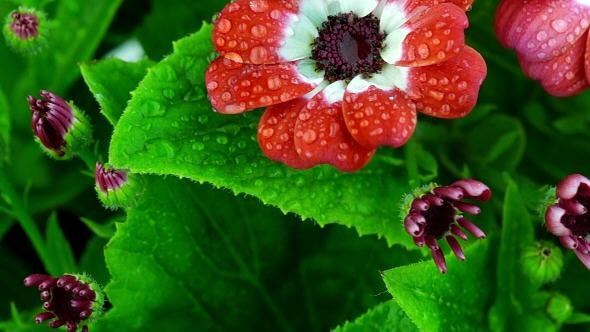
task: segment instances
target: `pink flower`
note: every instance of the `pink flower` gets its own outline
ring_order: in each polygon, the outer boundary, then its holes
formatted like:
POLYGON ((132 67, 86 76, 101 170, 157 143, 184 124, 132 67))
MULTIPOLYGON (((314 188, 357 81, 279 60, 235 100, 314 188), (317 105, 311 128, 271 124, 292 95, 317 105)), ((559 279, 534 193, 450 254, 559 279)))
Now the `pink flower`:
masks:
POLYGON ((555 96, 569 96, 574 95, 588 88, 590 76, 590 53, 588 53, 588 29, 590 25, 590 0, 502 0, 497 12, 495 23, 495 29, 500 40, 504 46, 515 49, 523 71, 531 78, 540 81, 546 91, 555 96))
POLYGON ((558 185, 556 191, 558 202, 548 207, 545 217, 546 225, 549 232, 557 236, 560 240, 563 246, 574 251, 581 262, 590 270, 590 214, 588 211, 590 207, 590 180, 584 176, 579 174, 573 174, 568 176, 558 185))
POLYGON ((369 162, 377 148, 382 145, 401 147, 412 135, 416 126, 418 112, 441 118, 454 118, 466 116, 476 103, 480 86, 486 74, 486 65, 479 53, 465 45, 464 30, 469 25, 465 10, 471 6, 472 0, 246 0, 236 0, 225 7, 214 24, 213 43, 221 56, 212 62, 205 76, 209 98, 215 110, 225 114, 236 114, 262 107, 268 107, 259 123, 258 138, 260 146, 267 157, 301 170, 326 163, 344 171, 356 171, 369 162))
POLYGON ((444 254, 438 242, 444 238, 457 258, 464 260, 465 256, 457 237, 467 241, 467 235, 459 226, 476 237, 481 239, 485 238, 485 233, 462 215, 466 213, 477 216, 482 210, 477 206, 465 201, 467 199, 481 201, 488 201, 491 197, 491 191, 488 186, 478 180, 467 179, 457 181, 448 186, 438 186, 416 197, 411 201, 408 212, 404 220, 404 225, 407 232, 413 239, 416 245, 421 247, 425 245, 431 250, 432 257, 440 272, 446 273, 447 269, 444 254))

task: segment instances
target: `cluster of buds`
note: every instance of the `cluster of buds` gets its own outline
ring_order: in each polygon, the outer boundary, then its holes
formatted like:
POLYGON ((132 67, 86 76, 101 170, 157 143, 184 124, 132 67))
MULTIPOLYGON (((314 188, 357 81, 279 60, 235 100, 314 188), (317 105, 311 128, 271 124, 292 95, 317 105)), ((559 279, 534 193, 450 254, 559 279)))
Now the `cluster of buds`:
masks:
POLYGON ((6 19, 4 27, 4 34, 7 41, 10 46, 17 51, 23 54, 29 55, 38 53, 47 46, 48 25, 44 13, 31 8, 26 8, 22 7, 17 10, 11 12, 6 19))
POLYGON ((52 328, 57 328, 65 325, 68 332, 75 332, 81 326, 81 332, 88 332, 88 324, 92 318, 98 316, 102 313, 104 302, 104 296, 97 284, 86 276, 73 275, 67 274, 60 277, 53 277, 42 274, 34 274, 24 278, 24 285, 27 287, 37 287, 40 293, 40 297, 44 311, 36 316, 35 320, 38 325, 45 321, 49 321, 48 325, 52 328))
POLYGON ((88 146, 91 140, 91 131, 89 122, 85 115, 72 104, 65 101, 54 93, 44 90, 40 92, 41 98, 36 98, 30 95, 27 99, 32 116, 32 128, 36 138, 41 144, 45 151, 51 156, 60 159, 70 159, 76 152, 88 146))
POLYGON ((545 217, 546 225, 548 231, 558 237, 560 241, 565 248, 573 250, 579 259, 586 268, 590 269, 590 215, 589 211, 590 205, 590 180, 584 176, 579 174, 571 174, 559 183, 556 189, 556 201, 548 207, 545 217))
POLYGON ((406 230, 412 237, 416 245, 421 247, 426 245, 430 249, 434 261, 441 273, 446 273, 447 269, 444 254, 437 240, 445 239, 457 258, 464 260, 465 256, 457 237, 467 241, 467 235, 464 230, 468 231, 476 237, 481 239, 485 238, 485 233, 465 217, 463 213, 478 215, 481 211, 479 207, 464 200, 469 199, 480 201, 488 201, 491 196, 491 191, 484 183, 471 179, 457 181, 448 186, 438 186, 432 185, 424 188, 408 198, 402 211, 407 212, 404 219, 404 225, 406 230))

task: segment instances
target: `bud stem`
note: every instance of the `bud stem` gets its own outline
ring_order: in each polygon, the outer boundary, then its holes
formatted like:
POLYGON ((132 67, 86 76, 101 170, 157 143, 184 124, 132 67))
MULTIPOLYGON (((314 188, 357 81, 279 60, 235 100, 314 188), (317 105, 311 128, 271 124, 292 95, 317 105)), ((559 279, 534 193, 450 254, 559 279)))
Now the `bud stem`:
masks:
POLYGON ((97 159, 97 157, 94 151, 89 147, 85 147, 79 151, 77 151, 76 155, 84 162, 89 170, 93 173, 94 173, 95 166, 97 159))
POLYGON ((44 241, 41 233, 36 223, 28 212, 20 195, 18 195, 3 167, 0 167, 0 191, 7 204, 11 205, 12 209, 12 212, 25 232, 46 269, 51 273, 61 273, 53 269, 54 265, 47 254, 44 241))
POLYGON ((416 144, 414 140, 409 140, 404 147, 404 151, 406 163, 406 169, 408 174, 409 182, 409 187, 412 188, 417 187, 421 184, 420 175, 416 153, 417 148, 416 144))

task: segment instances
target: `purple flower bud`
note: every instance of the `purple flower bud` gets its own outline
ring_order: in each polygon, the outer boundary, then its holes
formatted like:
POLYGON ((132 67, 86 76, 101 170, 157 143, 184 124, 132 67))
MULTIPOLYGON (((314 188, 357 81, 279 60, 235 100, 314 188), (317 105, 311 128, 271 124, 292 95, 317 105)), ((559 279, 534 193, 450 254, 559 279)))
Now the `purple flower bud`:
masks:
POLYGON ((86 276, 65 275, 57 278, 40 274, 34 274, 24 279, 25 286, 30 287, 39 287, 42 300, 42 306, 45 311, 36 315, 35 322, 39 324, 45 321, 49 321, 48 324, 51 328, 57 328, 65 325, 67 331, 75 332, 82 325, 82 331, 88 331, 87 324, 88 319, 101 313, 104 302, 104 297, 97 285, 86 276), (81 291, 73 292, 75 288, 80 288, 86 291, 86 295, 92 293, 92 297, 80 295, 81 291))
POLYGON ((584 176, 579 174, 573 174, 568 176, 558 184, 556 190, 557 202, 548 207, 545 214, 545 220, 548 231, 558 237, 565 248, 573 250, 579 259, 586 268, 590 269, 590 214, 588 210, 590 207, 590 180, 584 176))
POLYGON ((113 169, 106 168, 101 164, 97 162, 95 170, 95 177, 96 185, 100 191, 106 194, 111 190, 116 190, 123 186, 127 181, 127 172, 113 169))
POLYGON ((41 91, 41 98, 37 99, 32 96, 28 96, 29 107, 32 113, 32 128, 35 135, 46 148, 52 151, 59 156, 65 155, 66 144, 65 137, 71 128, 73 121, 73 117, 72 110, 68 103, 56 95, 48 91, 41 91))
POLYGON ((466 240, 467 236, 464 230, 481 239, 485 238, 485 233, 474 224, 463 216, 463 213, 478 215, 482 210, 477 206, 464 200, 488 201, 491 197, 491 191, 484 183, 471 179, 455 181, 451 186, 432 187, 419 195, 415 195, 412 201, 408 204, 407 215, 404 220, 405 229, 412 237, 417 246, 427 246, 431 251, 434 262, 442 273, 446 273, 447 269, 444 254, 438 243, 442 239, 446 240, 451 249, 457 258, 464 261, 465 255, 457 238, 466 240))
POLYGON ((37 37, 39 34, 39 20, 37 16, 30 12, 15 11, 11 13, 11 19, 10 28, 15 35, 22 39, 28 39, 37 37))

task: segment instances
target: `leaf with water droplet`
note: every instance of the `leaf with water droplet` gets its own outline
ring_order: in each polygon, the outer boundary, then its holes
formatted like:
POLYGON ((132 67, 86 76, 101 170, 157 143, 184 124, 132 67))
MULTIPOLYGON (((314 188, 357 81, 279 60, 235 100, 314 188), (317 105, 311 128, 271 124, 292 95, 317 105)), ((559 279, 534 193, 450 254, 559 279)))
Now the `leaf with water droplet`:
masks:
POLYGON ((111 124, 115 125, 123 112, 130 97, 130 92, 134 90, 145 75, 147 71, 154 63, 148 59, 144 59, 137 62, 127 62, 114 58, 108 58, 103 60, 81 64, 80 67, 83 78, 100 106, 101 112, 111 124))
MULTIPOLYGON (((390 244, 401 244, 415 248, 398 217, 400 201, 403 194, 410 190, 404 168, 394 168, 376 158, 365 170, 352 174, 342 173, 328 166, 321 166, 305 171, 294 170, 266 158, 261 152, 256 139, 256 128, 262 112, 254 111, 243 115, 229 116, 214 113, 208 100, 184 99, 188 93, 206 94, 204 74, 209 64, 208 56, 212 50, 210 25, 205 25, 200 31, 175 43, 173 53, 151 69, 139 86, 133 93, 133 97, 115 129, 110 148, 110 161, 117 167, 127 169, 137 173, 168 174, 189 178, 199 182, 206 181, 220 187, 228 188, 237 193, 245 193, 257 197, 267 204, 276 206, 285 212, 297 213, 304 219, 312 219, 321 225, 337 223, 356 228, 360 234, 378 234, 386 238, 390 244), (193 85, 184 71, 197 72, 199 76, 193 85), (176 72, 176 84, 172 86, 163 79, 176 72), (162 90, 174 88, 174 98, 170 99, 163 95, 162 90)), ((392 150, 385 150, 389 155, 392 150)))

